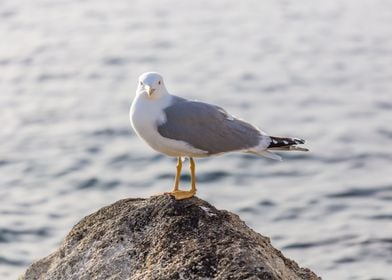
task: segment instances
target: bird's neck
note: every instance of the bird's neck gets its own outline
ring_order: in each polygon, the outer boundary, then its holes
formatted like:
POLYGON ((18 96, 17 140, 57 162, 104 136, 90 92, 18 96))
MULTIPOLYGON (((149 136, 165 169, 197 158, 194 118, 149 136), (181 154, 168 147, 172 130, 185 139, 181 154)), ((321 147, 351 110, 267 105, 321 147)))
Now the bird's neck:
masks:
POLYGON ((135 117, 142 116, 144 120, 148 120, 153 121, 161 118, 162 110, 168 106, 172 103, 172 96, 168 93, 155 98, 151 98, 143 94, 137 94, 135 98, 132 103, 130 113, 135 117))

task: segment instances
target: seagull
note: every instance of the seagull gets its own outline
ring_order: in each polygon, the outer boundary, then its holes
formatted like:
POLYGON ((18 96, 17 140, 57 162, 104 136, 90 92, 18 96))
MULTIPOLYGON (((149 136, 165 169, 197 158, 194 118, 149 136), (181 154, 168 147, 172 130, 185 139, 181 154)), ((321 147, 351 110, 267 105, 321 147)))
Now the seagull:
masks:
POLYGON ((275 150, 288 151, 308 151, 308 149, 298 146, 305 143, 304 139, 269 136, 254 125, 233 116, 221 107, 198 101, 186 99, 169 93, 165 86, 163 78, 158 72, 146 72, 139 77, 136 94, 130 109, 130 122, 137 135, 156 151, 177 158, 176 174, 173 189, 170 193, 177 201, 193 197, 196 193, 195 158, 202 158, 232 152, 241 152, 250 153, 274 159, 281 161, 281 157, 271 151, 275 150), (182 160, 186 156, 190 161, 191 190, 180 190, 179 186, 182 167, 182 160))

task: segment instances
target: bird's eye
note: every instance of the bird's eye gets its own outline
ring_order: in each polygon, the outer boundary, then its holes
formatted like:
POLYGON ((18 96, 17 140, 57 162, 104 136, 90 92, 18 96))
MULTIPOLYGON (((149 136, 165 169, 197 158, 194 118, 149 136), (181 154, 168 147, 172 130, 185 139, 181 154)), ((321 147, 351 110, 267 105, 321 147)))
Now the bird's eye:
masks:
POLYGON ((144 83, 140 81, 140 85, 142 86, 143 84, 144 83))
POLYGON ((161 81, 158 81, 159 86, 161 83, 161 81))

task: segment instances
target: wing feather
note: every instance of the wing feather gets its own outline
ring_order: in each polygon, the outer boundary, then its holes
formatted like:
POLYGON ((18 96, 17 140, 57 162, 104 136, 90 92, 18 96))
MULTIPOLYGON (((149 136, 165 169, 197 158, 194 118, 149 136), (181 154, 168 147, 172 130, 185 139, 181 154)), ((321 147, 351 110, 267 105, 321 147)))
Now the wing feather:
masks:
POLYGON ((238 150, 245 150, 257 146, 262 135, 261 131, 252 125, 239 119, 233 117, 226 112, 223 108, 213 105, 196 101, 188 101, 183 99, 165 108, 166 121, 162 124, 158 124, 158 132, 164 137, 176 140, 181 140, 186 142, 196 148, 206 151, 210 154, 215 154, 238 150))

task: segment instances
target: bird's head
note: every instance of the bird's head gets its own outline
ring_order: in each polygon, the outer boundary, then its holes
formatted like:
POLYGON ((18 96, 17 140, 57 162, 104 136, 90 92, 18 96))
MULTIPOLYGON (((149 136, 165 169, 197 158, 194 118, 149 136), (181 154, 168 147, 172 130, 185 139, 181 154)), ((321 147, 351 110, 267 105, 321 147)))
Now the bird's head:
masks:
POLYGON ((147 98, 154 99, 161 97, 167 93, 167 91, 164 84, 162 76, 158 73, 154 72, 146 72, 139 77, 138 83, 137 94, 144 94, 147 98))

